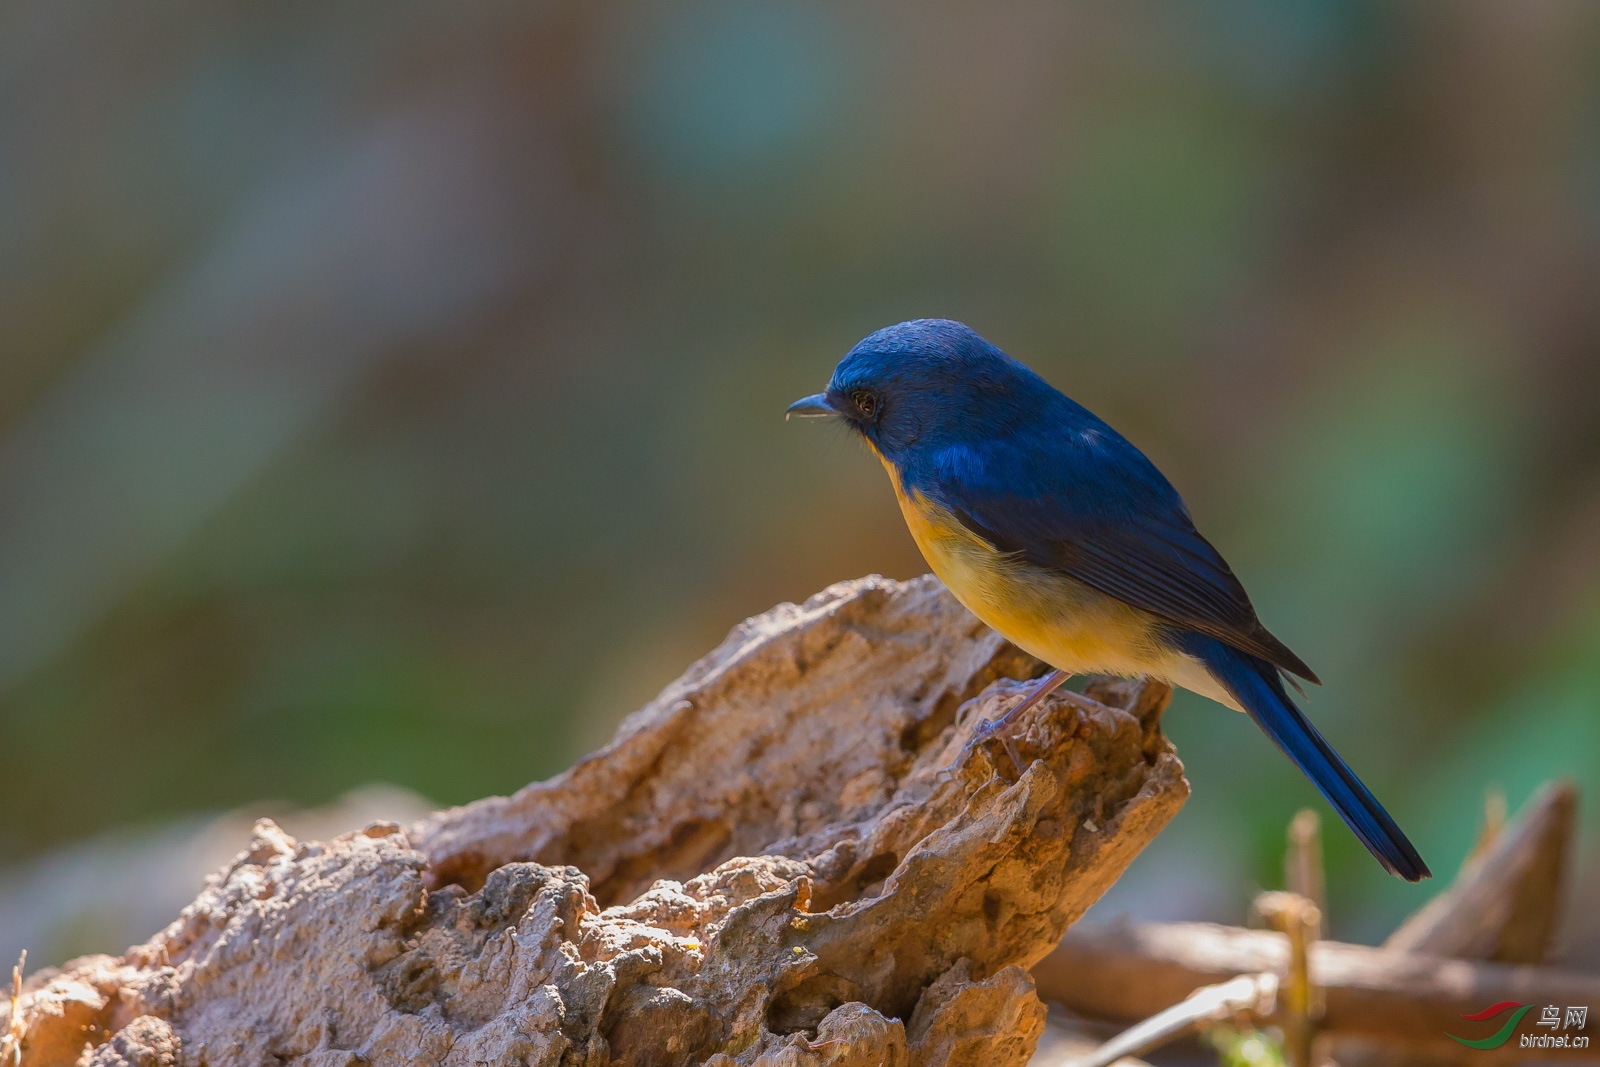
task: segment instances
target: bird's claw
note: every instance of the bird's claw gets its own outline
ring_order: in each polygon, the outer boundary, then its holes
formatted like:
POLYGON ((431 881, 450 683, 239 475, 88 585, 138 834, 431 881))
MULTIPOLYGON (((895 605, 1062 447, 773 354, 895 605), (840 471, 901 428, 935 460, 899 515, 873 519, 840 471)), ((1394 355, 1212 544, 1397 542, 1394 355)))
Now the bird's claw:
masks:
POLYGON ((1013 737, 1008 734, 1002 734, 1000 739, 1019 777, 1025 773, 1025 765, 1013 737))
POLYGON ((992 737, 998 736, 1019 776, 1025 772, 1026 766, 1011 731, 1012 716, 1008 714, 992 719, 985 719, 976 726, 971 737, 963 747, 959 757, 945 769, 952 771, 969 758, 978 745, 992 737))
POLYGON ((1026 766, 1016 745, 1012 730, 1013 724, 1019 721, 1026 712, 1059 688, 1069 675, 1057 668, 1039 681, 1028 696, 998 718, 984 721, 976 727, 972 737, 964 747, 958 760, 946 770, 951 770, 970 756, 972 750, 977 744, 997 733, 1019 775, 1023 774, 1026 766))

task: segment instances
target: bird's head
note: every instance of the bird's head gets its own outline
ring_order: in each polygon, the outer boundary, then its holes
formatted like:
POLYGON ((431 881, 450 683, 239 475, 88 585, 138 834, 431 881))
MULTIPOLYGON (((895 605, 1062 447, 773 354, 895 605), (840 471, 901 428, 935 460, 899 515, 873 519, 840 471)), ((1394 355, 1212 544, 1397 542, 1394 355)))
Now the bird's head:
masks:
POLYGON ((856 344, 837 366, 825 392, 798 400, 787 409, 790 415, 838 417, 859 433, 887 460, 900 461, 914 448, 940 448, 974 439, 1000 437, 1041 410, 1055 392, 1042 379, 963 324, 949 320, 925 319, 905 322, 875 332, 856 344))

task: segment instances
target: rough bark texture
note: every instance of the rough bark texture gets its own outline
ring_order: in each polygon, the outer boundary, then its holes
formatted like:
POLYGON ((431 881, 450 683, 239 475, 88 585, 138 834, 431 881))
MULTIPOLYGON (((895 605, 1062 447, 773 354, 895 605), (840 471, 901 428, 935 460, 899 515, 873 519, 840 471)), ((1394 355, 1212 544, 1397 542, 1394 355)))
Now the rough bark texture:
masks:
POLYGON ((1045 1014, 1027 972, 1173 815, 1188 793, 1181 766, 1158 726, 1165 688, 1119 682, 1041 702, 1019 742, 1029 765, 1019 778, 997 742, 966 746, 975 724, 1012 704, 1039 666, 987 631, 930 578, 904 583, 868 577, 750 620, 623 726, 610 745, 551 781, 439 814, 408 830, 385 823, 323 843, 297 843, 264 820, 243 851, 165 931, 120 958, 90 957, 31 979, 17 1009, 25 1064, 414 1064, 1017 1065, 1027 1062, 1045 1014))

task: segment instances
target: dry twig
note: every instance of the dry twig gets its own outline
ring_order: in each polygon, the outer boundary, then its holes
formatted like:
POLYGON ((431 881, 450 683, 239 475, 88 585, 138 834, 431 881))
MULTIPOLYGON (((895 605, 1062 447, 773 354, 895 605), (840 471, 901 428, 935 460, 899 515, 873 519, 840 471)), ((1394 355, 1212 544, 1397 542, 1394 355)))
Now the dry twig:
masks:
POLYGON ((27 952, 24 948, 13 970, 6 1029, 5 1035, 0 1035, 0 1056, 11 1062, 12 1067, 20 1067, 22 1060, 22 1051, 24 1030, 20 1008, 23 974, 26 966, 27 952))

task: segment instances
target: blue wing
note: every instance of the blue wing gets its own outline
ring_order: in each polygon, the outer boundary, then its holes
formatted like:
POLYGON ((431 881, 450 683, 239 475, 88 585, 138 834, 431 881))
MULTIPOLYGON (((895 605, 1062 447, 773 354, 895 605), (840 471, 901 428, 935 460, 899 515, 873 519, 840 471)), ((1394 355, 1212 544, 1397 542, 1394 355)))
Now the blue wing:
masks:
POLYGON ((1205 634, 1312 682, 1319 680, 1305 663, 1262 626, 1243 587, 1216 549, 1198 533, 1180 496, 1141 452, 1080 405, 1056 394, 1063 404, 1041 429, 1025 429, 977 445, 957 444, 926 450, 901 471, 904 483, 952 511, 964 525, 1000 550, 1071 577, 1103 593, 1190 630, 1205 634))

